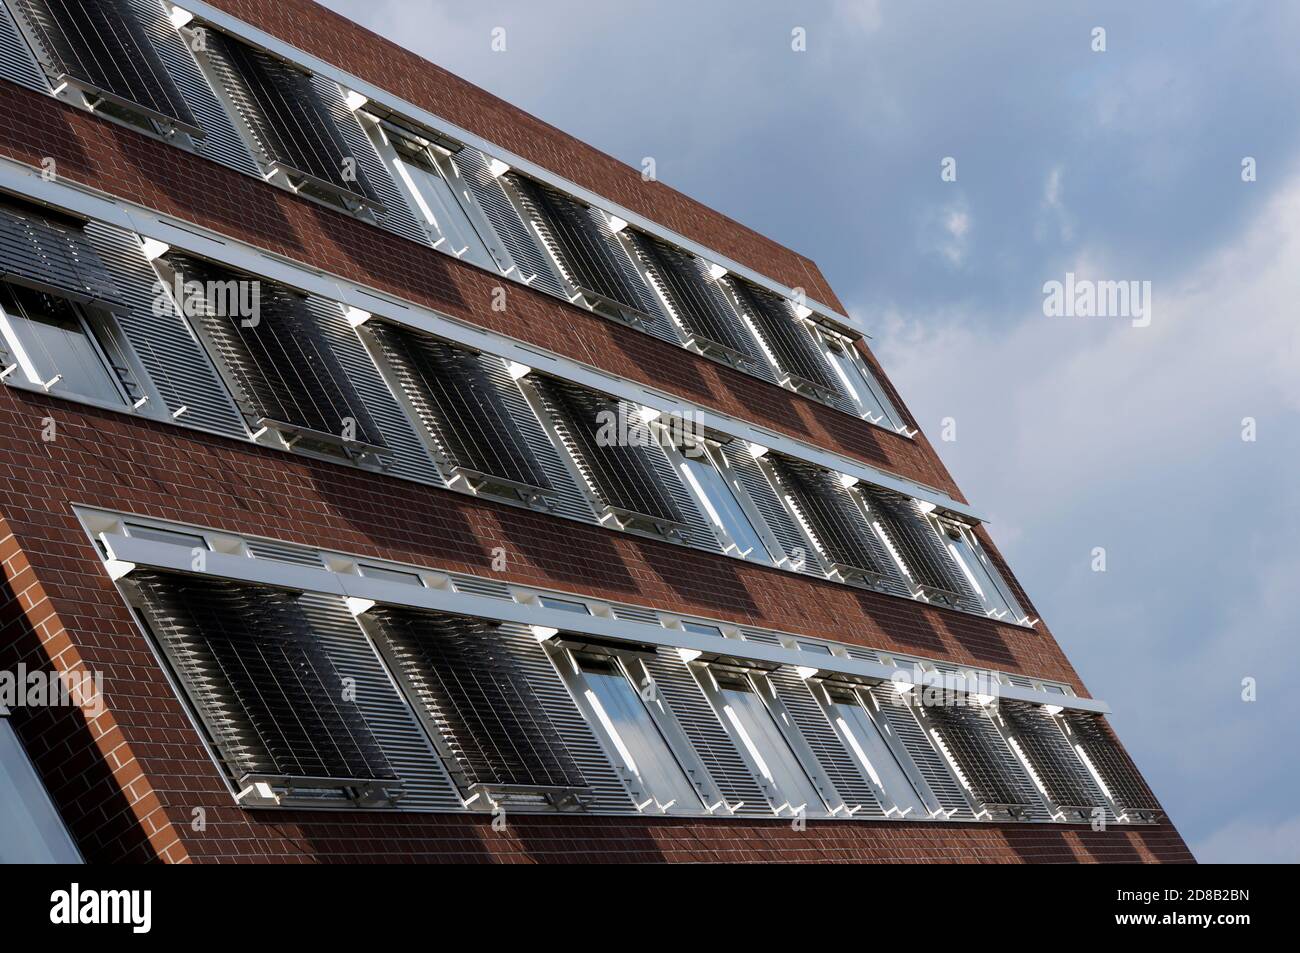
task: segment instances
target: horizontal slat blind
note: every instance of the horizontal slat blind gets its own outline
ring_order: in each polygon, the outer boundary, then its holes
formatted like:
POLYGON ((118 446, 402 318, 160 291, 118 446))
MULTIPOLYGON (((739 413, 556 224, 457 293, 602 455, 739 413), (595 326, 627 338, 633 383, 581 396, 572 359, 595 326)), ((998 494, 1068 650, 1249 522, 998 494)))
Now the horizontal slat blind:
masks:
POLYGON ((194 128, 197 123, 130 5, 122 0, 96 0, 90 3, 79 0, 13 0, 17 15, 24 18, 54 80, 66 75, 87 86, 194 128))
POLYGON ((516 425, 478 354, 398 326, 377 322, 370 329, 381 344, 421 422, 450 465, 541 490, 551 490, 551 484, 516 425))
POLYGON ((1053 716, 1047 713, 1041 706, 1001 699, 997 711, 1007 727, 1009 734, 1029 761, 1052 801, 1062 808, 1089 808, 1106 805, 1105 799, 1075 752, 1053 716))
POLYGON ((785 556, 792 560, 799 554, 803 555, 803 573, 824 579, 826 574, 819 555, 812 547, 783 504, 763 471, 744 445, 737 442, 724 446, 723 453, 730 468, 735 474, 772 534, 782 547, 785 556))
POLYGON ((425 446, 414 429, 414 425, 399 405, 354 329, 348 322, 342 309, 337 303, 313 296, 306 298, 307 307, 319 328, 323 339, 378 429, 386 450, 382 456, 387 472, 440 486, 445 485, 425 446))
POLYGON ((87 224, 85 234, 120 287, 125 307, 117 312, 117 322, 165 404, 168 416, 180 423, 232 437, 247 438, 248 432, 237 408, 204 349, 186 320, 171 307, 154 309, 164 292, 159 278, 146 259, 139 238, 131 232, 96 223, 87 224))
POLYGON ((859 486, 867 500, 871 514, 882 528, 909 571, 914 581, 932 592, 944 594, 953 602, 971 611, 982 612, 983 606, 933 524, 919 509, 915 501, 894 492, 876 487, 859 486))
POLYGON ((969 818, 973 816, 968 802, 962 792, 958 782, 933 744, 911 709, 888 685, 876 685, 866 691, 874 704, 871 711, 882 731, 900 745, 917 769, 944 811, 955 811, 954 817, 969 818))
POLYGON ((208 59, 268 162, 277 162, 291 172, 303 173, 334 188, 374 202, 378 196, 346 142, 309 74, 213 29, 206 30, 208 59), (354 177, 346 175, 350 160, 354 167, 354 177))
POLYGON ((496 626, 465 617, 390 606, 377 606, 368 614, 378 625, 392 658, 452 753, 467 786, 584 789, 586 781, 534 692, 531 681, 501 644, 496 626))
POLYGON ((655 656, 647 659, 645 663, 659 693, 689 741, 696 755, 705 767, 715 788, 739 815, 772 816, 772 808, 753 775, 718 719, 688 667, 668 649, 660 648, 655 656))
POLYGON ((742 360, 748 372, 766 363, 752 334, 746 329, 703 261, 688 253, 639 231, 629 229, 629 239, 661 294, 667 300, 686 331, 704 342, 722 346, 742 360))
POLYGON ((43 70, 37 65, 27 41, 23 37, 5 4, 0 1, 0 78, 10 81, 39 92, 50 93, 50 87, 43 70))
POLYGON ((862 515, 836 476, 828 471, 776 454, 769 454, 767 458, 788 497, 818 540, 824 553, 832 562, 883 576, 888 574, 888 568, 879 559, 870 542, 870 529, 862 515))
POLYGON ((263 420, 285 424, 338 439, 351 419, 354 423, 357 440, 378 447, 384 447, 381 434, 322 331, 321 325, 305 297, 277 283, 228 271, 212 263, 173 253, 166 260, 186 281, 201 284, 206 293, 190 306, 201 313, 194 317, 217 350, 242 392, 237 397, 253 428, 263 420), (259 311, 255 324, 251 316, 222 314, 215 303, 217 288, 227 282, 250 282, 258 293, 259 311))
POLYGON ((41 213, 0 199, 0 279, 82 302, 114 308, 123 304, 120 291, 94 248, 87 240, 81 224, 41 213))
POLYGON ((1101 717, 1081 712, 1066 711, 1061 716, 1074 744, 1081 747, 1102 778, 1115 801, 1122 809, 1144 811, 1161 811, 1159 803, 1131 759, 1118 743, 1101 717))
POLYGON ((825 356, 809 331, 804 328, 788 302, 742 279, 728 276, 723 279, 782 369, 802 381, 815 385, 828 395, 845 396, 825 356))
POLYGON ((653 454, 664 455, 662 450, 639 422, 634 406, 553 378, 534 377, 534 387, 594 492, 607 505, 626 512, 682 525, 686 518, 665 485, 654 464, 653 454), (634 446, 619 433, 620 420, 625 422, 627 434, 635 433, 646 445, 634 446), (613 433, 613 439, 605 439, 605 435, 613 433))
POLYGON ((596 523, 596 517, 588 499, 575 481, 572 473, 560 456, 561 451, 553 443, 524 397, 517 382, 511 376, 503 359, 490 354, 479 354, 479 361, 487 377, 495 387, 498 395, 514 424, 548 479, 552 491, 548 496, 550 511, 558 515, 588 523, 596 523))
POLYGON ((927 706, 923 713, 961 770, 976 800, 985 806, 1010 805, 1027 809, 1042 806, 1022 766, 1015 758, 984 711, 972 702, 968 704, 950 704, 927 706))
POLYGON ((883 817, 884 813, 868 780, 812 695, 806 682, 787 669, 781 668, 767 675, 784 706, 837 792, 849 808, 860 808, 855 812, 854 817, 883 817))
POLYGON ((167 18, 159 0, 126 0, 139 20, 204 135, 196 144, 200 154, 237 171, 260 177, 261 173, 242 138, 197 65, 184 37, 175 29, 167 18))
MULTIPOLYGON (((564 288, 531 226, 522 218, 503 190, 500 183, 489 170, 487 157, 477 150, 467 147, 452 158, 475 202, 494 231, 496 238, 505 249, 518 273, 513 275, 531 286, 565 298, 564 288)), ((496 242, 485 239, 485 243, 492 249, 496 242)))
POLYGON ((312 79, 312 88, 326 107, 345 143, 364 175, 365 184, 378 199, 383 207, 374 211, 375 223, 386 230, 426 246, 431 245, 432 240, 423 225, 418 222, 400 186, 396 182, 353 112, 348 109, 339 86, 323 76, 315 75, 312 79))
POLYGON ((139 594, 147 620, 212 735, 235 780, 249 774, 365 780, 397 777, 356 704, 344 699, 344 682, 310 627, 310 622, 293 593, 270 588, 163 572, 137 571, 130 576, 130 586, 139 594))
POLYGON ((567 750, 584 777, 589 790, 582 796, 587 809, 599 813, 634 814, 635 809, 627 790, 557 672, 533 633, 526 625, 502 624, 498 630, 502 646, 528 680, 541 707, 558 732, 567 750))

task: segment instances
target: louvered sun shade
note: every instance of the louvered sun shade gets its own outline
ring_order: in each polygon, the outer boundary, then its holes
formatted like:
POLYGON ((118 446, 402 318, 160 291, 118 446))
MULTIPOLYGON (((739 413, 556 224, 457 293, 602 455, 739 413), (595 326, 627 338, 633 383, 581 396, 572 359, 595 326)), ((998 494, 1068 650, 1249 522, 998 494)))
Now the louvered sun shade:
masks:
POLYGON ((1123 810, 1160 813, 1160 805, 1132 761, 1119 745, 1100 716, 1074 711, 1067 711, 1062 715, 1076 745, 1080 747, 1101 777, 1117 805, 1123 810))
POLYGON ((833 473, 791 458, 770 454, 771 465, 785 491, 817 540, 828 559, 844 570, 878 577, 886 575, 886 569, 874 551, 869 538, 870 530, 855 503, 833 473))
POLYGON ((478 354, 437 340, 431 336, 382 322, 375 322, 370 329, 380 342, 417 413, 450 464, 474 482, 486 476, 527 491, 552 490, 552 486, 482 364, 478 354))
POLYGON ((345 683, 315 637, 295 593, 280 589, 150 570, 137 570, 126 578, 137 595, 145 619, 198 712, 233 779, 261 778, 375 781, 396 778, 359 709, 344 699, 345 683))
POLYGON ((925 707, 926 717, 964 776, 976 801, 988 809, 1006 808, 1020 813, 1032 804, 1032 794, 1025 789, 1024 781, 1016 776, 1008 762, 1010 752, 987 715, 972 700, 970 704, 948 704, 925 707))
POLYGON ((544 185, 511 173, 506 173, 572 285, 580 291, 647 316, 655 314, 658 309, 650 296, 650 292, 625 250, 599 211, 544 185))
POLYGON ((1054 718, 1041 706, 1002 699, 999 703, 999 714, 1006 724, 1011 736, 1029 761, 1052 801, 1062 809, 1089 809, 1104 803, 1100 793, 1054 718))
POLYGON ((311 76, 291 64, 209 28, 207 38, 210 60, 269 164, 294 180, 357 198, 376 208, 382 204, 327 108, 313 88, 311 76))
POLYGON ((724 278, 742 309, 764 339, 781 370, 790 376, 796 385, 810 385, 823 394, 840 395, 840 388, 832 376, 833 371, 810 332, 806 330, 788 302, 742 279, 730 276, 724 278))
POLYGON ((367 613, 382 635, 382 648, 420 706, 455 764, 448 767, 459 776, 466 794, 481 786, 497 793, 577 792, 588 787, 585 779, 529 681, 500 638, 493 624, 455 615, 381 605, 367 613))
POLYGON ((746 363, 755 364, 763 362, 754 338, 745 328, 703 261, 691 254, 634 229, 628 229, 630 239, 655 283, 697 346, 704 350, 719 350, 746 363))
POLYGON ((953 601, 970 596, 969 586, 937 531, 924 514, 920 512, 915 501, 891 491, 875 487, 862 486, 873 516, 879 523, 916 583, 933 594, 941 594, 953 601))
POLYGON ((103 306, 112 309, 122 307, 122 300, 114 281, 97 253, 87 240, 80 224, 16 206, 0 205, 0 280, 51 293, 77 302, 103 306))
POLYGON ((198 137, 203 133, 129 5, 121 0, 15 0, 13 5, 56 87, 71 78, 92 98, 98 97, 116 105, 140 110, 166 124, 177 126, 198 137))
POLYGON ((538 378, 534 385, 593 490, 607 506, 621 515, 652 520, 678 527, 685 525, 685 518, 663 483, 648 454, 662 452, 632 406, 578 386, 552 378, 538 378))
POLYGON ((380 433, 311 314, 304 297, 271 281, 228 272, 213 264, 173 253, 166 256, 167 263, 178 272, 188 289, 193 282, 203 286, 208 297, 197 306, 187 305, 197 329, 219 356, 237 390, 241 408, 254 430, 267 425, 290 433, 301 432, 339 444, 382 450, 385 445, 380 433), (216 290, 233 282, 254 282, 260 307, 254 324, 245 315, 224 313, 229 309, 216 306, 216 290), (351 421, 355 440, 343 439, 351 421))
POLYGON ((514 267, 518 279, 529 285, 564 297, 564 289, 548 260, 546 252, 507 196, 498 178, 492 175, 487 156, 472 147, 465 147, 452 160, 477 205, 490 225, 490 234, 480 235, 504 272, 514 267))

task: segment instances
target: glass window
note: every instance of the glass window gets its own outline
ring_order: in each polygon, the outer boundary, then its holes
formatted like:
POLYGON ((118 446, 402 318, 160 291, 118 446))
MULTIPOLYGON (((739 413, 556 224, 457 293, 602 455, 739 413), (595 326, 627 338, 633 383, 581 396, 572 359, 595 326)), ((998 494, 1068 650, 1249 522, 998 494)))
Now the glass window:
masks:
POLYGON ((81 859, 64 825, 6 717, 0 717, 0 864, 23 863, 80 863, 81 859))
POLYGON ((105 402, 121 404, 124 398, 88 325, 73 305, 65 300, 43 293, 8 285, 0 285, 0 329, 10 350, 30 383, 48 386, 53 393, 69 393, 105 402))
POLYGON ((761 775, 772 785, 779 799, 785 799, 795 810, 805 805, 809 812, 821 811, 823 803, 816 789, 801 766, 768 709, 748 679, 744 676, 716 673, 728 727, 732 730, 757 767, 761 775))
POLYGON ((135 538, 205 550, 209 548, 205 539, 199 535, 163 529, 132 523, 125 523, 128 536, 135 538))
POLYGON ((883 417, 882 423, 894 428, 900 423, 899 416, 884 396, 883 391, 851 344, 845 343, 828 343, 826 349, 838 376, 848 391, 861 406, 874 417, 883 417))
POLYGON ((680 467, 684 480, 698 499, 709 519, 726 533, 745 558, 770 564, 775 562, 738 501, 726 479, 707 455, 689 456, 683 451, 680 467))
POLYGON ((722 632, 718 627, 706 624, 687 621, 682 622, 684 630, 695 634, 720 638, 724 637, 722 632))
POLYGON ((431 158, 418 161, 395 156, 392 163, 397 177, 406 187, 416 209, 435 233, 436 247, 486 268, 497 269, 478 233, 472 226, 451 188, 431 158))
POLYGON ((654 722, 637 692, 622 671, 617 660, 603 657, 585 656, 579 659, 579 666, 587 685, 585 697, 609 743, 628 770, 637 778, 642 789, 668 811, 697 811, 701 806, 700 798, 654 722))
POLYGON ((416 573, 363 564, 358 564, 358 570, 363 577, 417 586, 423 586, 420 576, 416 573))
POLYGON ((540 605, 544 608, 586 615, 590 615, 590 611, 584 603, 573 601, 560 599, 547 596, 542 596, 539 600, 540 605))
POLYGON ((851 689, 828 689, 832 719, 835 728, 862 769, 876 786, 882 789, 888 798, 903 811, 912 808, 909 817, 924 817, 929 814, 922 800, 868 713, 851 689))
POLYGON ((958 529, 956 538, 945 532, 945 539, 949 549, 972 587, 977 591, 987 608, 1005 613, 1013 620, 1020 620, 1025 614, 996 575, 996 571, 988 562, 986 556, 964 529, 958 529))

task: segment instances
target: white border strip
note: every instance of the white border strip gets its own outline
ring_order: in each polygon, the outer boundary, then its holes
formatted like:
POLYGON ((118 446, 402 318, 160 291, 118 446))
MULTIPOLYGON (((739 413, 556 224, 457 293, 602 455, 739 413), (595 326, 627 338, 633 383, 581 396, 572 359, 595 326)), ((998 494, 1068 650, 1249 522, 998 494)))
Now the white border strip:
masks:
MULTIPOLYGON (((320 74, 386 108, 504 161, 513 168, 625 220, 640 229, 690 251, 786 298, 792 298, 794 290, 658 224, 491 142, 451 122, 285 42, 201 0, 183 0, 175 5, 227 32, 320 74)), ((807 307, 870 337, 861 320, 843 314, 809 296, 805 298, 807 307)))
MULTIPOLYGON (((444 588, 419 588, 405 584, 275 561, 208 551, 203 554, 203 571, 194 570, 194 553, 189 547, 104 532, 98 536, 107 550, 114 579, 140 565, 180 572, 313 592, 378 603, 457 614, 491 620, 546 627, 630 643, 654 645, 753 660, 768 664, 858 676, 888 683, 901 669, 865 660, 811 653, 745 640, 717 638, 621 619, 572 613, 444 588)), ((998 685, 999 697, 1039 705, 1049 705, 1100 714, 1109 713, 1109 706, 1101 700, 1034 690, 1012 685, 998 685)))
POLYGON ((0 189, 130 231, 139 235, 327 299, 398 322, 665 413, 691 415, 708 428, 935 505, 980 523, 985 518, 941 491, 687 401, 426 308, 383 291, 367 287, 262 250, 204 227, 169 216, 125 200, 105 197, 100 191, 69 182, 47 181, 31 167, 0 156, 0 189))

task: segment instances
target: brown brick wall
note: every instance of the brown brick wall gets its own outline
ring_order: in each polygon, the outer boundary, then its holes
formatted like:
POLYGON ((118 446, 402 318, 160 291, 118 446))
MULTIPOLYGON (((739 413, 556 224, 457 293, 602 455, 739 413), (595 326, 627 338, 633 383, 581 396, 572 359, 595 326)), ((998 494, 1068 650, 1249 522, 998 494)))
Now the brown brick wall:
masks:
POLYGON ((37 168, 46 156, 55 158, 59 175, 432 308, 793 437, 825 447, 961 497, 945 468, 922 436, 913 441, 631 329, 355 219, 20 87, 0 82, 0 153, 37 168), (505 286, 508 293, 506 312, 491 310, 494 288, 505 286))
POLYGON ((0 528, 6 585, 3 664, 74 660, 105 675, 108 712, 90 725, 68 710, 17 713, 21 733, 89 857, 101 860, 279 858, 305 860, 380 859, 795 859, 1188 859, 1172 828, 1094 833, 1051 828, 809 823, 809 833, 797 834, 780 822, 678 822, 576 818, 519 820, 500 836, 474 819, 445 816, 248 812, 236 807, 70 508, 80 503, 487 576, 492 546, 506 547, 509 567, 501 578, 905 651, 956 659, 1080 683, 1050 636, 887 596, 818 581, 390 478, 16 390, 0 387, 0 430, 6 450, 0 477, 0 528), (39 436, 46 416, 56 421, 58 439, 47 444, 39 436), (207 810, 207 830, 189 828, 195 806, 207 810))

